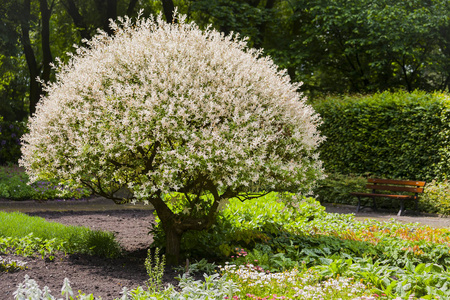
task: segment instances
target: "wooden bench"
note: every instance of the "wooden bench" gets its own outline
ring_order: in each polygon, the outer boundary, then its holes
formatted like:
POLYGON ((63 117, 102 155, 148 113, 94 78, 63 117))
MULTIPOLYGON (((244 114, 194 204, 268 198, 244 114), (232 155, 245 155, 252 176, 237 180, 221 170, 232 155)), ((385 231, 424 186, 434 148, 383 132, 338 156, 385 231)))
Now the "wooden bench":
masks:
POLYGON ((367 189, 372 190, 372 193, 368 193, 354 192, 350 194, 358 198, 357 212, 359 212, 364 206, 361 205, 361 198, 365 197, 372 198, 373 203, 372 207, 376 210, 376 205, 375 198, 383 197, 385 198, 398 199, 400 202, 400 209, 397 215, 399 216, 402 215, 405 209, 404 202, 406 200, 414 200, 415 204, 415 210, 417 213, 418 205, 418 194, 423 193, 426 182, 424 181, 396 180, 384 179, 368 179, 367 189), (413 193, 415 195, 409 194, 388 194, 377 192, 378 191, 402 192, 413 193))

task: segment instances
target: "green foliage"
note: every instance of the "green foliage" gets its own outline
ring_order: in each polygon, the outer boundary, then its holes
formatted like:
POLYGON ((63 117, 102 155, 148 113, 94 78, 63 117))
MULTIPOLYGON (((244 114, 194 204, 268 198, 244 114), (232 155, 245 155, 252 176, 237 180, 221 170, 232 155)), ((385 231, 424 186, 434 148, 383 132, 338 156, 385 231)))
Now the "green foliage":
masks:
POLYGON ((23 169, 13 165, 9 166, 0 166, 0 198, 5 198, 15 200, 22 200, 29 199, 38 200, 61 199, 77 199, 87 197, 91 194, 86 188, 72 187, 61 185, 55 180, 47 181, 38 181, 28 185, 29 179, 28 175, 23 170, 23 169))
POLYGON ((448 66, 448 47, 448 13, 450 8, 446 0, 436 0, 425 2, 419 0, 405 1, 373 0, 296 0, 289 3, 283 12, 285 32, 280 33, 284 39, 290 39, 290 43, 284 42, 269 48, 269 52, 282 67, 294 69, 290 72, 299 81, 303 81, 307 90, 317 93, 336 93, 359 92, 368 93, 400 88, 409 90, 422 89, 430 91, 445 90, 448 84, 441 80, 448 77, 442 70, 448 66))
POLYGON ((15 212, 13 213, 0 212, 0 252, 12 252, 21 255, 28 256, 38 252, 44 257, 48 255, 51 256, 57 251, 63 251, 67 253, 83 253, 107 257, 116 257, 120 255, 121 251, 119 244, 115 241, 113 233, 91 230, 87 227, 71 226, 66 226, 58 223, 48 222, 44 219, 39 217, 31 217, 24 214, 15 212))
POLYGON ((431 212, 435 212, 444 215, 450 214, 450 186, 448 180, 442 181, 438 181, 434 180, 431 182, 427 183, 424 193, 421 197, 419 202, 421 209, 431 212))
POLYGON ((204 258, 199 261, 197 259, 194 263, 190 263, 188 259, 186 262, 186 266, 173 267, 174 271, 178 271, 188 275, 195 274, 204 274, 211 275, 217 272, 218 267, 215 263, 211 263, 209 262, 204 258))
POLYGON ((145 261, 145 265, 147 273, 149 277, 147 284, 148 291, 152 293, 155 293, 162 289, 162 278, 164 274, 165 261, 165 257, 163 254, 160 258, 159 253, 159 248, 156 248, 153 255, 152 254, 150 248, 148 251, 147 257, 145 261))
POLYGON ((9 163, 17 164, 18 160, 21 155, 20 146, 21 148, 21 143, 20 139, 22 135, 26 132, 26 126, 24 122, 12 121, 6 121, 0 120, 0 166, 9 163))
MULTIPOLYGON (((303 270, 313 270, 318 273, 317 282, 341 277, 361 279, 371 293, 405 297, 413 295, 427 299, 440 295, 446 297, 450 296, 450 291, 445 283, 449 280, 450 273, 447 267, 450 263, 450 231, 446 229, 436 229, 416 224, 403 224, 392 221, 388 222, 369 221, 363 222, 356 221, 353 215, 342 215, 321 213, 311 220, 297 223, 288 218, 277 234, 266 234, 270 238, 251 247, 233 249, 231 259, 232 263, 242 267, 251 264, 255 266, 254 270, 275 272, 280 275, 294 269, 303 270)), ((255 294, 263 298, 271 293, 270 289, 277 286, 274 282, 265 293, 255 294)), ((230 215, 238 219, 242 212, 234 210, 230 215)), ((250 283, 241 284, 241 290, 248 290, 250 283)), ((267 202, 274 206, 279 202, 267 202)), ((238 242, 229 241, 230 245, 238 242)), ((257 218, 257 212, 252 217, 257 218)))
POLYGON ((52 239, 43 239, 35 236, 31 233, 27 235, 22 237, 0 237, 0 253, 13 253, 24 257, 31 256, 38 254, 40 255, 42 259, 47 258, 52 261, 56 252, 61 251, 65 248, 65 242, 60 240, 52 239))
MULTIPOLYGON (((287 229, 293 228, 298 225, 315 218, 325 213, 324 208, 318 202, 311 198, 305 198, 301 200, 295 200, 296 195, 288 194, 269 193, 261 198, 242 202, 236 198, 230 199, 223 210, 219 212, 216 223, 210 229, 201 231, 189 231, 184 234, 181 246, 186 255, 197 257, 202 257, 213 258, 233 255, 236 248, 252 247, 257 244, 268 240, 272 234, 276 234, 287 229)), ((164 247, 164 234, 161 225, 157 219, 157 224, 151 230, 154 240, 153 246, 158 247, 164 247)))
POLYGON ((367 179, 361 176, 349 175, 344 175, 337 173, 328 174, 326 178, 318 181, 317 185, 314 190, 314 194, 317 200, 321 203, 333 203, 355 205, 358 203, 356 197, 350 195, 351 192, 365 192, 366 190, 367 179))
POLYGON ((401 178, 431 180, 441 174, 446 173, 447 163, 439 164, 443 156, 441 151, 448 151, 447 138, 442 136, 442 131, 447 129, 449 124, 442 119, 448 114, 448 95, 435 93, 431 94, 416 91, 412 93, 401 92, 391 93, 387 92, 366 96, 329 97, 312 105, 324 120, 319 130, 328 138, 320 147, 321 158, 327 172, 338 172, 342 174, 365 174, 389 178, 401 178))

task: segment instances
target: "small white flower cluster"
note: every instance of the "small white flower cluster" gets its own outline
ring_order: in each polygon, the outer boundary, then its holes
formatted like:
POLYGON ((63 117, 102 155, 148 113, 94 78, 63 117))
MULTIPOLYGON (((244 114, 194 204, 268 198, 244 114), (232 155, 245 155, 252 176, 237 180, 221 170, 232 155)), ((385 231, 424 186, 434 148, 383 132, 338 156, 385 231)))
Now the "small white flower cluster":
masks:
POLYGON ((299 277, 299 272, 296 268, 290 271, 271 273, 272 272, 264 271, 261 267, 255 266, 252 264, 245 265, 240 265, 237 269, 235 265, 227 265, 219 268, 223 272, 237 275, 243 282, 248 282, 248 286, 260 286, 260 287, 273 285, 275 282, 279 285, 305 285, 313 279, 313 275, 309 274, 306 276, 299 277))
POLYGON ((314 285, 307 285, 300 288, 296 287, 292 288, 297 292, 293 297, 295 299, 321 299, 330 294, 330 292, 334 293, 345 290, 347 291, 347 296, 352 297, 362 293, 366 290, 366 286, 360 282, 354 282, 352 278, 348 278, 340 277, 335 279, 331 278, 326 281, 321 282, 314 285))
POLYGON ((266 286, 272 287, 276 285, 279 287, 288 287, 296 292, 291 299, 321 299, 334 293, 342 291, 346 291, 348 298, 362 294, 367 288, 363 283, 354 281, 353 278, 347 278, 339 277, 335 279, 331 278, 325 281, 313 284, 317 279, 317 275, 312 272, 300 272, 295 269, 280 273, 272 273, 265 271, 258 267, 251 264, 241 265, 238 268, 234 265, 226 265, 220 268, 222 272, 237 275, 242 282, 249 286, 257 286, 262 288, 266 286))
POLYGON ((245 41, 209 29, 202 31, 194 24, 186 23, 185 17, 179 15, 177 24, 169 24, 160 18, 138 19, 134 22, 127 18, 112 24, 115 35, 100 34, 88 42, 88 46, 79 48, 68 64, 59 67, 55 82, 46 87, 47 94, 38 103, 35 114, 29 121, 30 132, 23 137, 21 165, 25 167, 32 181, 42 177, 53 177, 76 182, 90 182, 93 186, 106 190, 126 184, 138 200, 145 200, 156 192, 168 193, 185 187, 192 178, 209 180, 220 192, 230 188, 236 191, 254 191, 259 189, 309 189, 316 179, 322 177, 322 168, 316 150, 323 139, 315 128, 322 121, 298 91, 299 85, 291 83, 286 71, 280 71, 270 58, 261 56, 259 51, 248 49, 245 41))

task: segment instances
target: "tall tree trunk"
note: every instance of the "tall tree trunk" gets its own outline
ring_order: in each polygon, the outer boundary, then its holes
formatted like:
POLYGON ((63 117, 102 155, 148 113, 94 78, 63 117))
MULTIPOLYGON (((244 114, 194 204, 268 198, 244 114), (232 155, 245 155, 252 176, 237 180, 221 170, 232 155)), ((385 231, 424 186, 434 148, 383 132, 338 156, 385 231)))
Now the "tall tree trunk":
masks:
MULTIPOLYGON (((40 0, 40 8, 41 14, 42 30, 41 34, 42 40, 43 62, 41 79, 45 82, 49 82, 50 80, 51 68, 50 64, 53 62, 52 57, 50 45, 50 26, 51 8, 48 7, 47 0, 40 0)), ((51 7, 54 5, 52 3, 51 7)))
POLYGON ((114 20, 114 22, 117 18, 117 0, 107 0, 106 19, 105 17, 104 31, 111 35, 113 32, 111 28, 110 27, 110 19, 114 20))
POLYGON ((23 20, 21 23, 22 42, 23 48, 27 63, 29 71, 29 82, 30 86, 29 93, 29 107, 30 115, 34 115, 36 105, 39 100, 41 91, 40 85, 37 81, 37 77, 39 76, 39 70, 37 66, 35 55, 31 45, 30 36, 29 34, 30 28, 29 22, 31 18, 31 0, 24 0, 23 5, 23 20))
POLYGON ((127 16, 131 17, 132 16, 136 5, 138 0, 130 0, 129 4, 127 8, 127 13, 126 11, 127 16))
POLYGON ((163 7, 163 11, 167 22, 169 23, 173 23, 174 21, 173 17, 174 7, 175 9, 174 5, 173 0, 161 0, 163 7))

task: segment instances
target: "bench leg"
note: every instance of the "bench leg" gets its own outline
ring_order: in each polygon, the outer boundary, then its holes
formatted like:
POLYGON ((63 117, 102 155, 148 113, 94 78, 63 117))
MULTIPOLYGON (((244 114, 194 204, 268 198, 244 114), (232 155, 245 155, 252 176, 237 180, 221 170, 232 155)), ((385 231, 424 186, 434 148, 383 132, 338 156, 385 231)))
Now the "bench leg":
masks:
POLYGON ((358 198, 358 202, 356 212, 359 212, 361 208, 361 197, 360 196, 356 197, 358 198))
POLYGON ((372 197, 372 202, 373 200, 372 204, 372 208, 375 212, 377 209, 377 207, 375 197, 372 197))
POLYGON ((397 216, 401 216, 403 214, 404 210, 404 203, 403 199, 400 199, 400 209, 397 215, 397 216))

